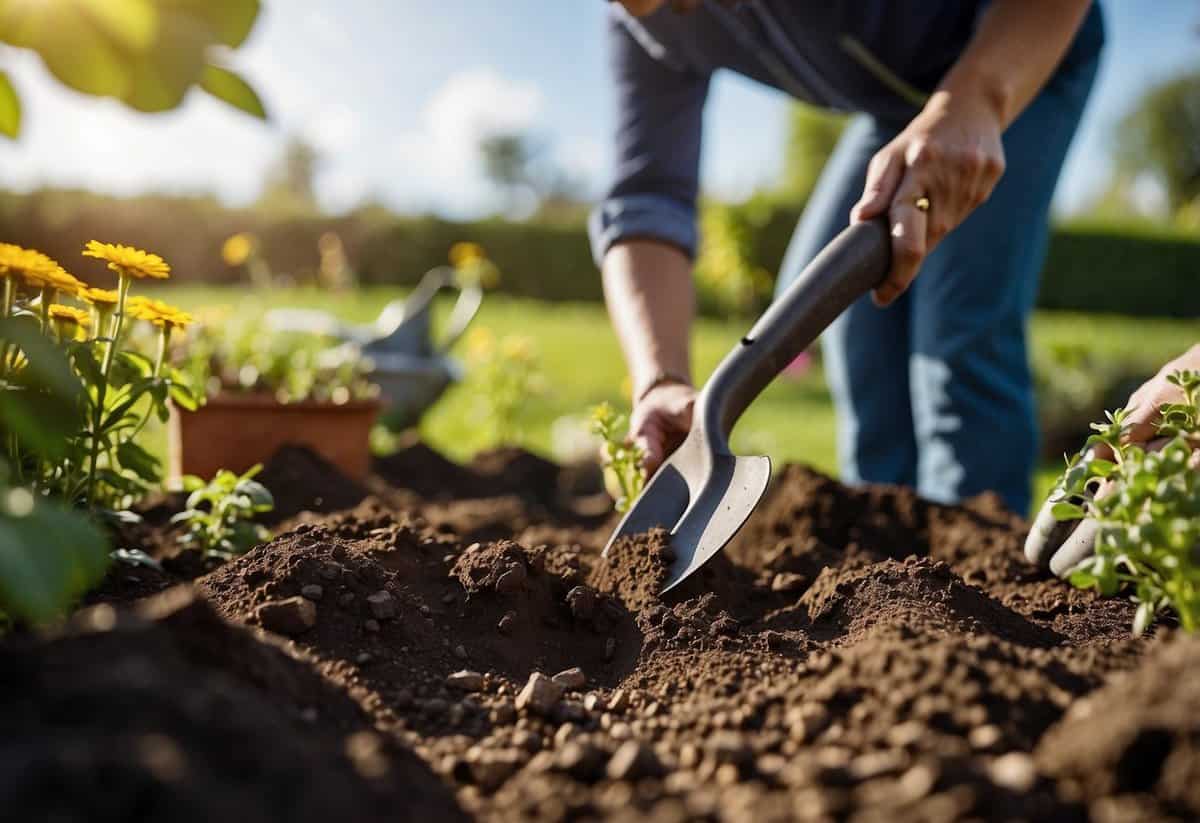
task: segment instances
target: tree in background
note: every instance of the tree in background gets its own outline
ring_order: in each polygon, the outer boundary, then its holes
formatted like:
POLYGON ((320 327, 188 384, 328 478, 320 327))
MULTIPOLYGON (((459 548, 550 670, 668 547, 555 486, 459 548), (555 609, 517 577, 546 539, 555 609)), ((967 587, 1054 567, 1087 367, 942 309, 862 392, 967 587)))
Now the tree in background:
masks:
POLYGON ((788 133, 786 145, 784 171, 776 194, 781 198, 798 203, 807 202, 815 187, 821 172, 837 144, 847 123, 847 117, 802 104, 794 104, 789 114, 788 133))
POLYGON ((301 137, 291 137, 281 156, 272 169, 268 171, 257 206, 267 212, 293 214, 317 214, 320 210, 316 194, 316 176, 321 160, 318 151, 301 137))
POLYGON ((1200 79, 1200 69, 1181 75, 1152 88, 1120 123, 1117 136, 1118 178, 1131 179, 1146 175, 1162 186, 1171 213, 1176 214, 1200 200, 1200 79))
MULTIPOLYGON (((256 117, 266 119, 263 103, 250 84, 227 65, 228 53, 244 44, 260 14, 261 0, 0 0, 0 43, 35 52, 53 76, 65 86, 85 94, 114 98, 142 112, 159 112, 178 108, 191 88, 200 88, 213 96, 256 117)), ((0 70, 0 133, 13 139, 20 135, 22 120, 20 95, 7 74, 0 70)))
POLYGON ((529 215, 561 222, 580 218, 586 211, 586 183, 573 176, 554 162, 547 143, 521 132, 497 132, 483 135, 477 144, 484 174, 490 183, 503 195, 509 215, 529 215))

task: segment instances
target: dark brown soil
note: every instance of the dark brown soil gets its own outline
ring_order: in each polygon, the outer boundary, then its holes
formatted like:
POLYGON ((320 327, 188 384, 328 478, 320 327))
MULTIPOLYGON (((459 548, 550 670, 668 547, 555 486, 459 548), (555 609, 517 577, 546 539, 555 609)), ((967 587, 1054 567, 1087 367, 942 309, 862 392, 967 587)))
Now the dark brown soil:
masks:
MULTIPOLYGON (((468 816, 490 820, 640 819, 671 820, 1187 820, 1200 818, 1200 643, 1166 629, 1152 642, 1129 637, 1132 607, 1048 580, 1020 557, 1024 523, 988 496, 956 508, 929 504, 898 488, 850 489, 799 466, 784 467, 755 516, 722 555, 667 598, 658 595, 671 551, 664 532, 617 543, 607 561, 598 555, 615 520, 596 506, 594 486, 529 454, 500 451, 461 468, 419 445, 378 463, 378 476, 358 488, 301 454, 277 462, 274 492, 285 504, 274 540, 196 580, 187 608, 120 619, 112 631, 79 631, 2 653, 0 671, 20 671, 16 687, 0 677, 6 727, 0 746, 0 784, 29 819, 93 808, 102 774, 121 774, 115 796, 150 797, 136 810, 170 817, 177 807, 210 819, 318 818, 373 819, 389 807, 396 819, 448 819, 448 797, 468 816), (194 770, 171 783, 120 730, 156 722, 194 770), (34 791, 8 750, 38 752, 33 763, 88 763, 67 792, 34 791), (362 766, 367 752, 386 752, 388 772, 362 766), (226 706, 216 722, 201 723, 208 700, 226 706)), ((122 569, 105 584, 110 601, 138 593, 118 586, 141 569, 122 569)))

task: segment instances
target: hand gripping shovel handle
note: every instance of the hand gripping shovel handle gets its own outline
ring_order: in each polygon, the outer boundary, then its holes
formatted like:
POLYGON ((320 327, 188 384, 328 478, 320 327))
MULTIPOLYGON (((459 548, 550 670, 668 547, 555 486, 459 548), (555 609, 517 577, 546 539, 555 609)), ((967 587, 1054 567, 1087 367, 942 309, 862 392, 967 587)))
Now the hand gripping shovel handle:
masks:
POLYGON ((882 282, 890 268, 891 246, 887 219, 881 218, 852 225, 840 233, 801 273, 782 295, 774 301, 742 340, 722 362, 704 387, 698 405, 709 442, 719 451, 728 453, 728 437, 735 423, 745 410, 785 367, 817 339, 830 324, 853 303, 882 282))

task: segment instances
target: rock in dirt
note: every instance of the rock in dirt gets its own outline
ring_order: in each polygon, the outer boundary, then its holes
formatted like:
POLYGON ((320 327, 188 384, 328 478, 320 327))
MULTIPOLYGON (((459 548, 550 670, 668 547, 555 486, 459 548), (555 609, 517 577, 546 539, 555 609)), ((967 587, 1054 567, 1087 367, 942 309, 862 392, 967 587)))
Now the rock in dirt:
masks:
POLYGON ((989 770, 992 780, 999 785, 1018 793, 1027 793, 1032 789, 1037 779, 1036 768, 1032 757, 1024 752, 1011 752, 995 759, 992 763, 989 770))
POLYGON ((567 773, 579 780, 586 782, 593 782, 600 779, 604 774, 608 755, 602 748, 587 740, 569 740, 556 753, 554 757, 553 768, 567 773))
POLYGON ((394 618, 397 612, 395 600, 389 592, 385 591, 379 591, 365 598, 369 608, 373 616, 379 620, 384 620, 394 618))
POLYGON ((268 601, 257 607, 255 613, 260 624, 265 629, 281 634, 292 636, 301 634, 312 628, 316 623, 317 613, 316 606, 310 601, 302 597, 292 597, 288 599, 268 601))
POLYGON ((468 767, 473 781, 485 791, 494 791, 519 769, 524 759, 517 750, 498 750, 473 751, 468 753, 468 767))
POLYGON ((645 777, 659 776, 662 772, 662 765, 654 751, 650 747, 638 740, 628 740, 619 747, 609 760, 606 769, 607 776, 613 780, 635 780, 645 777))
POLYGON ((309 584, 302 587, 301 591, 301 595, 305 598, 312 601, 320 601, 323 596, 323 587, 316 584, 309 584))
POLYGON ((574 690, 582 688, 587 682, 586 675, 580 667, 574 667, 555 674, 552 678, 553 682, 565 689, 570 690, 574 690))
POLYGON ((449 675, 446 679, 446 684, 451 687, 466 692, 477 692, 482 690, 484 685, 483 675, 478 672, 467 670, 462 670, 449 675))
POLYGON ((540 672, 531 674, 526 684, 516 698, 516 705, 518 709, 526 708, 543 715, 548 715, 554 708, 562 697, 564 688, 540 672))

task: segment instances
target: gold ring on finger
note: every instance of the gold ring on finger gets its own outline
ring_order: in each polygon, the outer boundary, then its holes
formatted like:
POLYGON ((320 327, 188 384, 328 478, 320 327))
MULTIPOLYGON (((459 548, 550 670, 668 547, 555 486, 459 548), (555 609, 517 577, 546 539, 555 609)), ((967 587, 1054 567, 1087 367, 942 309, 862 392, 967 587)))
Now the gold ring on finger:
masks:
POLYGON ((926 196, 920 196, 914 201, 914 205, 920 212, 928 212, 931 206, 930 199, 926 196))

